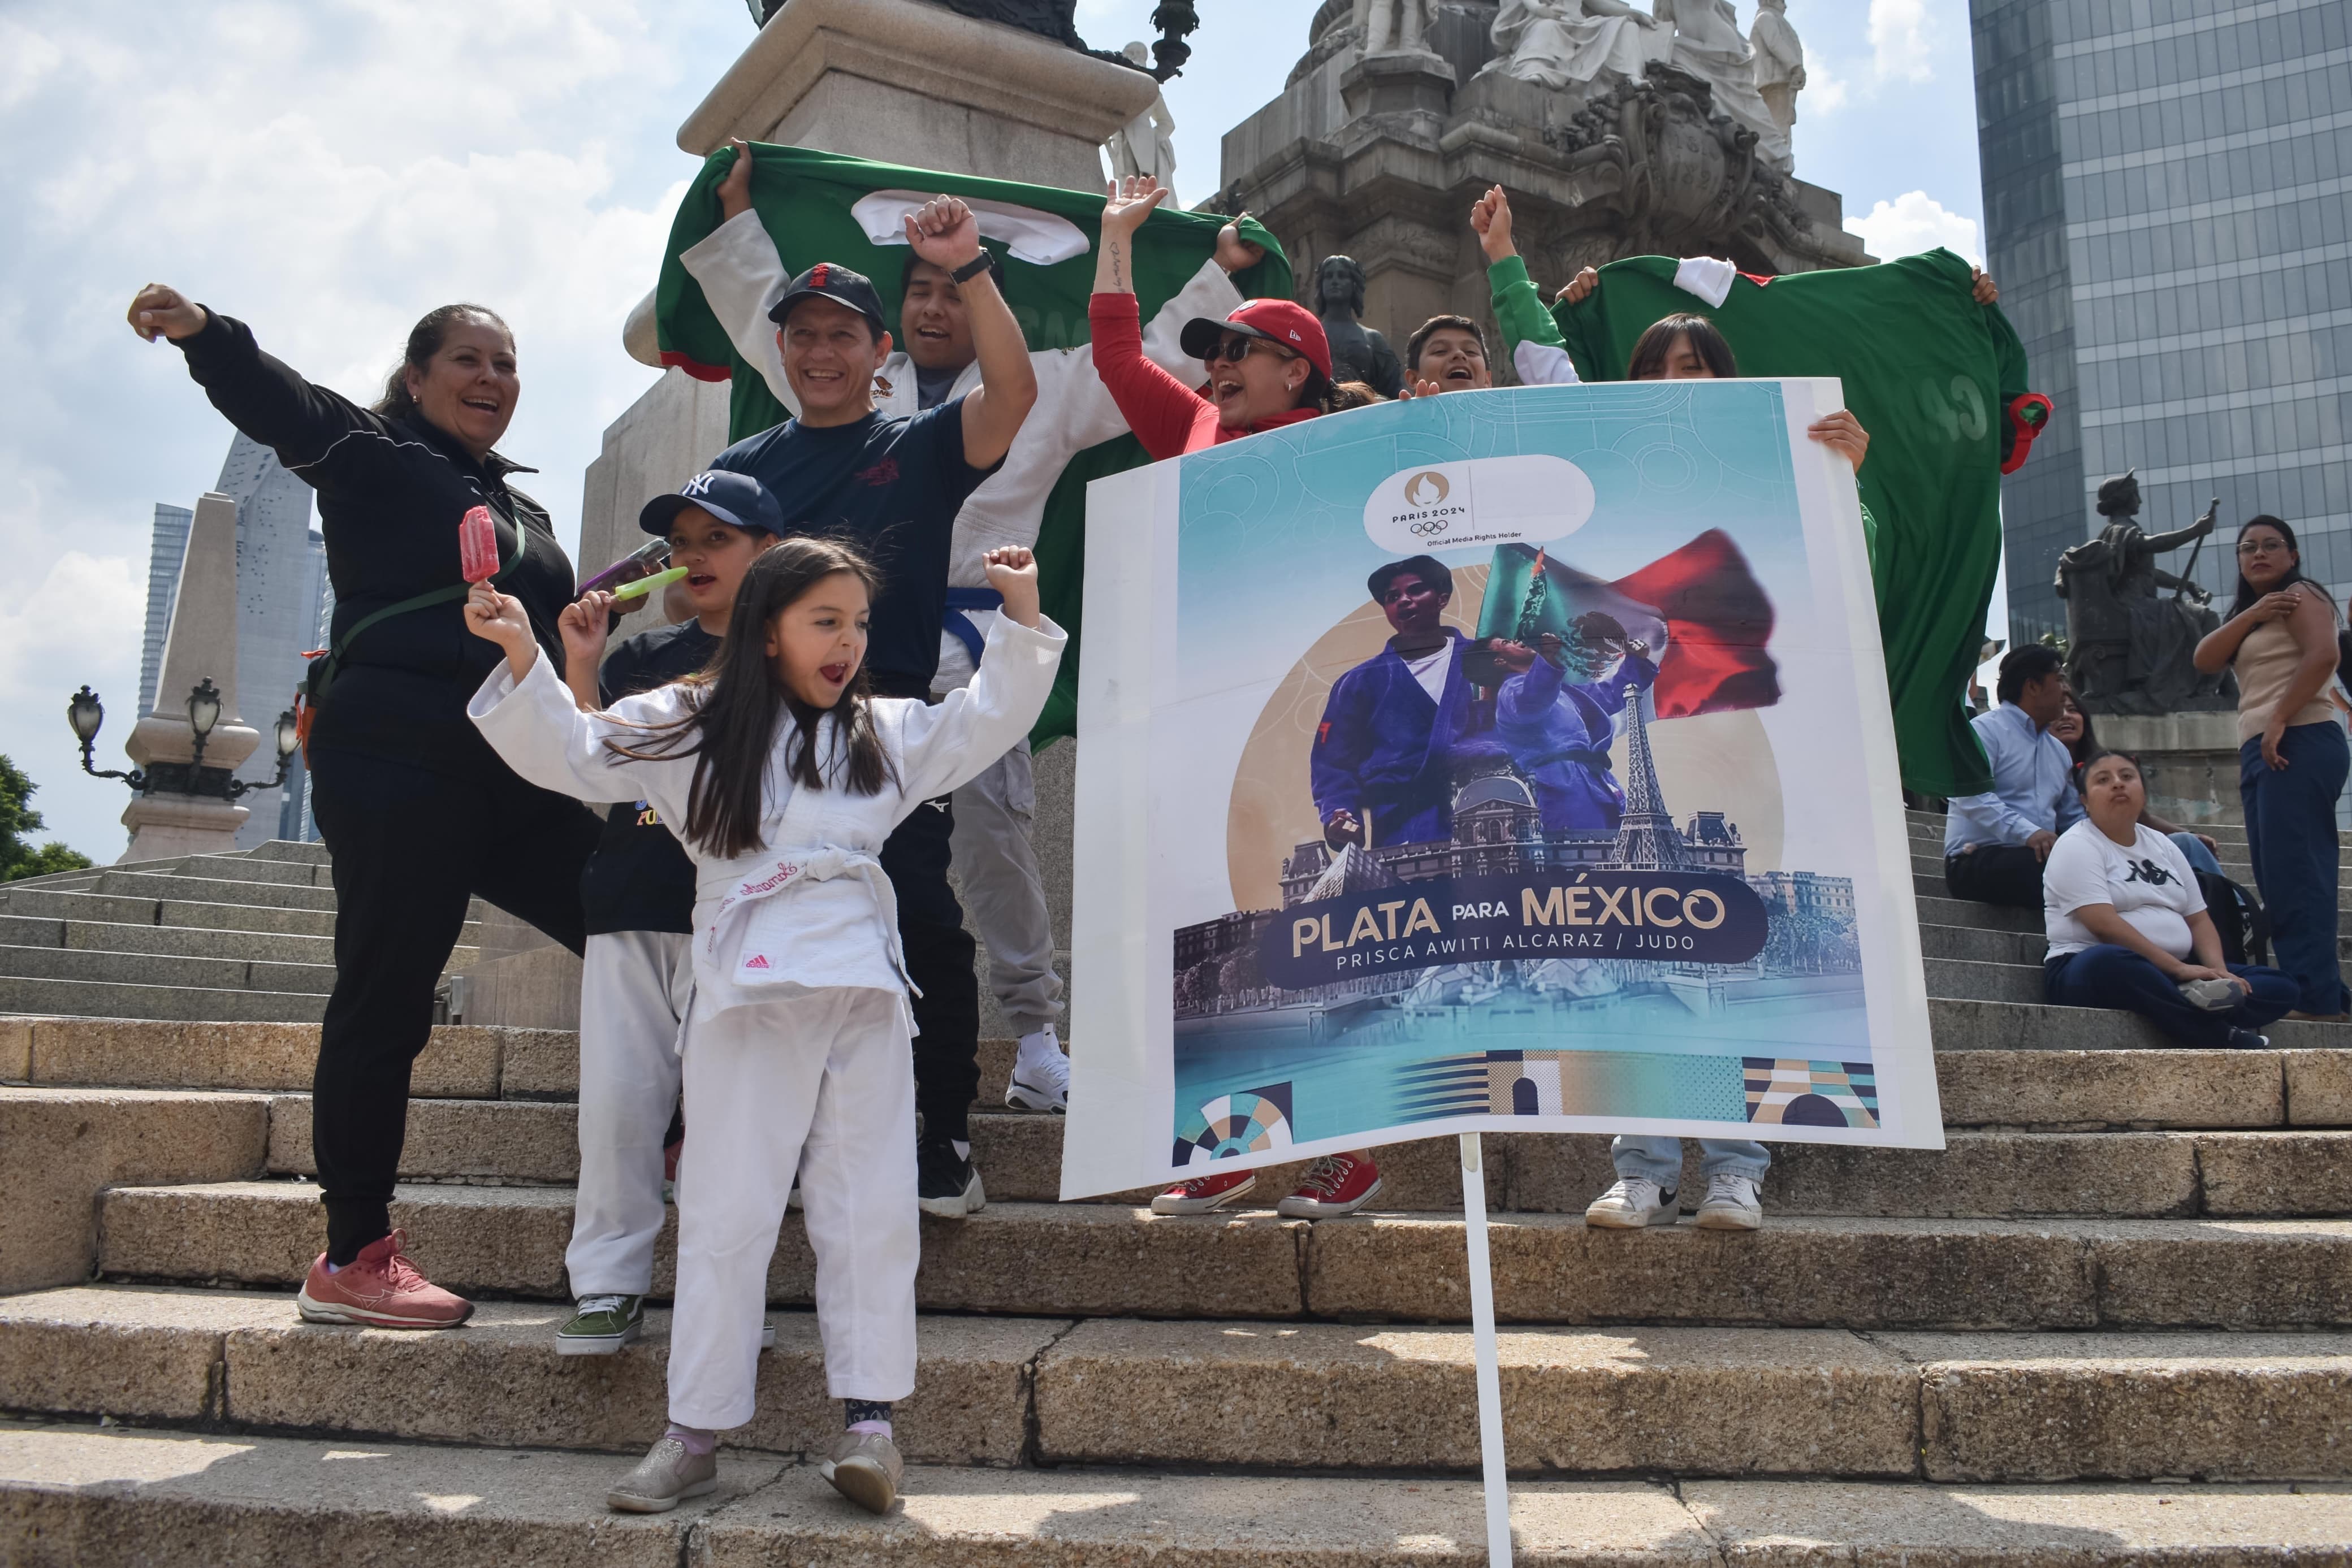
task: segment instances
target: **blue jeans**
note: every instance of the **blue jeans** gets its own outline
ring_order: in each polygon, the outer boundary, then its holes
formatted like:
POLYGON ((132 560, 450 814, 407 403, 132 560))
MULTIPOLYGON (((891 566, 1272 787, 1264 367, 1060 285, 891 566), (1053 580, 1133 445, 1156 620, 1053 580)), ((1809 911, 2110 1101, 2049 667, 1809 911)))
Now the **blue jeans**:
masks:
POLYGON ((2217 857, 2194 833, 2183 831, 2168 835, 2170 841, 2182 853, 2193 871, 2218 876, 2227 876, 2217 857))
POLYGON ((2339 852, 2335 807, 2352 768, 2352 749, 2341 727, 2333 720, 2285 727, 2279 748, 2289 767, 2275 771, 2263 759, 2259 737, 2242 745, 2240 787, 2255 881, 2270 916, 2275 965, 2300 985, 2299 1010, 2327 1017, 2347 1011, 2347 995, 2337 959, 2339 852))
POLYGON ((2271 968, 2233 965, 2228 967, 2252 988, 2229 1012, 2212 1012, 2195 1006, 2180 994, 2179 986, 2140 953, 2117 945, 2098 944, 2072 954, 2050 957, 2045 964, 2045 996, 2055 1006, 2126 1009, 2147 1019, 2174 1041, 2189 1047, 2226 1048, 2233 1029, 2258 1030, 2294 1008, 2300 988, 2291 977, 2271 968))
MULTIPOLYGON (((1679 1190, 1683 1166, 1682 1141, 1675 1137, 1652 1134, 1619 1134, 1612 1141, 1611 1156, 1619 1177, 1649 1179, 1666 1190, 1679 1190)), ((1708 1177, 1726 1173, 1743 1176, 1760 1182, 1770 1166, 1770 1156, 1763 1144, 1746 1140, 1701 1139, 1702 1174, 1708 1177)))

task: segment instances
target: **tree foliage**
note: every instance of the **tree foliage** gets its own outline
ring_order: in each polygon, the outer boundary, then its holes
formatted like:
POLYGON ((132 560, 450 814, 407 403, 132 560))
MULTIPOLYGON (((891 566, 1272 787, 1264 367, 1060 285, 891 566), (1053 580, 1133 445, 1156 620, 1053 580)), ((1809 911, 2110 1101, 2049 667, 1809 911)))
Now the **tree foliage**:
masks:
POLYGON ((27 840, 45 827, 43 817, 28 804, 37 786, 5 755, 0 755, 0 882, 89 867, 93 862, 55 840, 35 848, 27 840))

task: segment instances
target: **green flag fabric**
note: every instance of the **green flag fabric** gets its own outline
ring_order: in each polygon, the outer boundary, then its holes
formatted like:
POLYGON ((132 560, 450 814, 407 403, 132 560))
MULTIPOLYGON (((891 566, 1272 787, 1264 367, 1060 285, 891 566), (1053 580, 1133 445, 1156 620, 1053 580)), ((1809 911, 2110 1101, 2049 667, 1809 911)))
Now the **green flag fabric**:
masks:
MULTIPOLYGON (((881 192, 956 195, 976 205, 982 213, 983 241, 1004 261, 1004 294, 1033 351, 1086 344, 1102 199, 1100 194, 911 168, 803 148, 753 142, 752 204, 790 275, 829 259, 872 277, 894 336, 909 247, 873 238, 857 204, 881 192)), ((656 325, 662 361, 705 381, 731 380, 730 440, 739 440, 781 423, 787 415, 755 368, 744 363, 680 257, 724 220, 716 192, 737 154, 724 148, 711 155, 682 200, 662 263, 656 294, 656 325)), ((1075 458, 1047 500, 1037 546, 1044 607, 1071 635, 1051 701, 1032 739, 1037 747, 1075 732, 1087 481, 1149 462, 1139 444, 1129 435, 1087 450, 1075 458)), ((1135 236, 1133 265, 1139 308, 1146 321, 1213 256, 1224 216, 1163 208, 1152 214, 1135 236)), ((1246 215, 1238 221, 1242 237, 1265 248, 1264 259, 1233 277, 1244 298, 1290 297, 1294 278, 1288 260, 1270 231, 1246 215)))
POLYGON ((1841 378, 1848 405, 1872 438, 1858 486, 1875 527, 1873 553, 1880 621, 1903 778, 1908 789, 1946 798, 1990 789, 1989 763, 1969 724, 1964 688, 1981 650, 1985 617, 2000 559, 2000 477, 2029 447, 2049 404, 2028 391, 2026 354, 2000 308, 1974 303, 1969 264, 1943 248, 1875 266, 1735 280, 1722 306, 1714 308, 1674 284, 1677 262, 1663 257, 1629 258, 1601 269, 1601 285, 1579 305, 1555 305, 1550 315, 1580 375, 1587 381, 1622 380, 1635 340, 1665 315, 1693 312, 1712 318, 1732 347, 1744 376, 1841 378))

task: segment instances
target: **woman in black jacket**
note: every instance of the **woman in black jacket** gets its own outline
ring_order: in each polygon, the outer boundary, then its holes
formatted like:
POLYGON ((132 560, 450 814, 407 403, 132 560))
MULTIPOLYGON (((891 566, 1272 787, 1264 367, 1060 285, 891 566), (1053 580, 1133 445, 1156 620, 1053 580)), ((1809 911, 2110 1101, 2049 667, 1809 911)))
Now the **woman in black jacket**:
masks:
POLYGON ((129 321, 142 337, 173 341, 215 408, 317 491, 334 603, 331 686, 318 704, 306 747, 316 817, 333 860, 337 977, 325 1016, 314 1085, 313 1141, 330 1239, 298 1299, 305 1318, 394 1327, 455 1327, 471 1305, 425 1282, 405 1260, 387 1214, 403 1142, 411 1065, 429 1038, 434 991, 476 894, 578 952, 584 942, 579 875, 598 838, 598 820, 579 802, 525 784, 496 757, 465 716, 467 703, 500 654, 464 629, 457 525, 469 507, 488 507, 499 545, 499 589, 522 601, 545 654, 562 667, 557 616, 573 595, 573 573, 541 507, 506 483, 520 467, 491 450, 510 422, 519 393, 514 345, 502 320, 480 306, 442 306, 418 323, 379 403, 364 410, 261 351, 248 328, 155 284, 133 299, 129 321))

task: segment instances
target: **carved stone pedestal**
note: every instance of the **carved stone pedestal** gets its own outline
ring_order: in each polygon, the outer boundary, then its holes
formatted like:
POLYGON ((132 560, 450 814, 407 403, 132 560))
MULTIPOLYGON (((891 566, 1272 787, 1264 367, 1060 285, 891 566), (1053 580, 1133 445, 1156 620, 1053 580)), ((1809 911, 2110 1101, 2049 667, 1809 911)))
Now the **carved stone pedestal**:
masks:
POLYGON ((2238 789, 2239 750, 2235 713, 2207 711, 2147 716, 2100 715, 2094 719, 2097 741, 2106 748, 2137 756, 2147 784, 2148 808, 2156 814, 2186 828, 2242 823, 2243 814, 2238 789))

